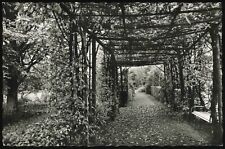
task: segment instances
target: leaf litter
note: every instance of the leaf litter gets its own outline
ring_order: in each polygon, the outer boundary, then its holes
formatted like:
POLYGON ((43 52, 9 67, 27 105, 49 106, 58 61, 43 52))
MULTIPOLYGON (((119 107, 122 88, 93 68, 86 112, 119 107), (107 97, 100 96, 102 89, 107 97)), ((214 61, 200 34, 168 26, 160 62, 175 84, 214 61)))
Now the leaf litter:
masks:
POLYGON ((136 98, 130 103, 128 107, 120 107, 120 114, 116 117, 115 121, 108 123, 102 131, 97 134, 97 139, 95 145, 100 146, 106 145, 115 146, 150 146, 154 145, 161 146, 169 145, 173 146, 178 145, 207 145, 208 141, 201 136, 199 132, 191 127, 184 121, 180 118, 174 118, 178 115, 167 107, 158 101, 154 99, 154 97, 147 95, 143 93, 137 93, 136 98))

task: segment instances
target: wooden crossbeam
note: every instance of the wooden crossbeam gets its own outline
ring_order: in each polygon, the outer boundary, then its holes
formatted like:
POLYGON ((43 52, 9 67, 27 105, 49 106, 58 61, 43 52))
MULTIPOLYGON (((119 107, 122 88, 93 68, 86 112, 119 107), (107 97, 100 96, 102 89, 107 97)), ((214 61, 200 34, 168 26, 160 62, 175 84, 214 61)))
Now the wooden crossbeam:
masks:
POLYGON ((152 53, 147 52, 143 52, 133 51, 129 53, 128 52, 124 53, 115 53, 115 55, 132 55, 136 56, 141 55, 146 55, 146 56, 150 55, 154 55, 158 54, 163 55, 178 55, 175 53, 163 52, 157 53, 157 50, 155 53, 151 52, 152 53))
POLYGON ((128 66, 126 67, 131 66, 138 66, 153 65, 164 64, 164 61, 159 61, 155 62, 151 61, 153 62, 149 61, 131 61, 133 62, 129 61, 130 62, 126 61, 117 61, 118 66, 128 66))
MULTIPOLYGON (((167 28, 171 26, 171 24, 160 24, 154 25, 147 23, 149 24, 127 24, 126 29, 141 29, 156 28, 167 28)), ((199 21, 191 22, 191 24, 189 23, 182 23, 174 24, 173 27, 178 26, 191 26, 202 23, 206 23, 214 21, 218 21, 218 20, 223 18, 220 17, 215 17, 215 18, 199 21)), ((123 29, 123 27, 119 25, 115 25, 114 28, 115 29, 123 29)))
POLYGON ((139 38, 125 37, 117 38, 119 37, 108 37, 98 36, 99 39, 105 40, 109 40, 122 41, 136 40, 141 41, 149 41, 149 39, 145 38, 139 38))
POLYGON ((129 62, 136 61, 151 61, 149 62, 154 61, 159 61, 167 59, 169 57, 149 57, 143 56, 145 57, 121 57, 123 58, 116 57, 116 61, 125 61, 129 62))
POLYGON ((152 39, 147 38, 143 38, 127 37, 123 37, 122 35, 118 35, 117 37, 111 37, 98 36, 99 39, 104 40, 123 41, 128 41, 130 40, 139 42, 137 41, 154 41, 158 40, 165 39, 173 38, 187 35, 199 33, 204 32, 204 30, 195 31, 191 30, 193 31, 181 32, 180 31, 178 35, 177 31, 176 33, 165 36, 156 37, 150 38, 152 39), (117 38, 120 37, 122 38, 117 38))
MULTIPOLYGON (((146 46, 153 47, 159 47, 168 46, 172 46, 172 44, 170 43, 154 42, 148 41, 150 42, 143 42, 133 41, 132 39, 132 46, 136 48, 146 48, 146 46)), ((113 43, 110 45, 114 47, 115 46, 123 48, 129 48, 129 43, 122 42, 120 43, 113 43)))
POLYGON ((163 60, 168 58, 171 56, 157 57, 153 57, 143 56, 139 56, 137 57, 121 57, 123 58, 119 57, 116 57, 116 60, 119 61, 137 61, 135 60, 139 61, 143 61, 142 60, 146 61, 150 61, 155 60, 153 61, 158 60, 156 61, 161 60, 163 60))
MULTIPOLYGON (((158 48, 155 48, 151 47, 153 48, 141 47, 143 48, 137 47, 133 47, 132 49, 126 48, 114 48, 115 51, 118 51, 126 52, 130 53, 131 51, 131 54, 134 50, 134 52, 137 51, 137 52, 139 51, 143 52, 158 51, 174 51, 183 49, 181 48, 176 48, 170 47, 164 48, 160 48, 159 49, 160 45, 156 45, 158 46, 154 46, 158 48)), ((147 46, 150 47, 152 46, 147 46)), ((118 53, 120 52, 116 52, 118 53)))
MULTIPOLYGON (((150 16, 165 15, 170 15, 174 12, 161 12, 157 13, 151 13, 135 14, 125 14, 124 17, 146 17, 150 16)), ((188 10, 180 11, 179 14, 186 13, 199 13, 211 11, 220 11, 223 9, 221 8, 215 7, 217 8, 202 9, 192 10, 188 10)), ((88 13, 90 14, 73 14, 76 16, 85 16, 100 17, 121 17, 121 14, 92 14, 88 13)), ((108 8, 104 6, 104 8, 108 9, 108 8)), ((90 8, 92 8, 91 6, 90 8)))
POLYGON ((158 56, 159 57, 163 57, 168 56, 166 57, 171 56, 169 57, 174 56, 178 55, 176 54, 169 54, 159 53, 160 54, 159 56, 158 53, 154 53, 148 54, 131 54, 133 53, 129 54, 120 54, 120 55, 115 53, 116 57, 137 57, 135 58, 139 57, 143 58, 141 57, 155 57, 157 54, 158 56))

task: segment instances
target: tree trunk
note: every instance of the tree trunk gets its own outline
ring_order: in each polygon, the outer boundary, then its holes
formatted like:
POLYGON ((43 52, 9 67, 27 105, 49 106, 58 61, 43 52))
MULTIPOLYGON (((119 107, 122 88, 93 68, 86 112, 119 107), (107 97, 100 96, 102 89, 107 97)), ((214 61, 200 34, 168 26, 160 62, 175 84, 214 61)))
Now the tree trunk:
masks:
POLYGON ((211 102, 211 112, 213 127, 213 143, 222 143, 223 128, 222 121, 222 86, 221 82, 222 82, 220 66, 220 49, 218 31, 218 26, 215 24, 211 24, 211 27, 210 34, 212 42, 211 41, 213 53, 213 96, 211 102), (217 118, 216 106, 218 102, 218 112, 219 122, 217 118))
POLYGON ((15 67, 13 66, 9 66, 9 78, 5 81, 7 81, 7 88, 8 86, 7 93, 7 103, 6 110, 8 113, 9 114, 14 114, 18 109, 18 99, 17 95, 18 91, 18 77, 17 75, 18 73, 15 67))

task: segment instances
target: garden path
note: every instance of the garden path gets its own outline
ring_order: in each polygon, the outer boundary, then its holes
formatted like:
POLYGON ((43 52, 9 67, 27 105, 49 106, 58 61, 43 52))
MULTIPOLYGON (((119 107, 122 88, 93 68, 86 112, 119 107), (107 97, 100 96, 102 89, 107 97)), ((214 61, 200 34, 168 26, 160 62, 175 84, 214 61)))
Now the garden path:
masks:
POLYGON ((109 123, 97 136, 95 145, 102 146, 102 145, 123 146, 148 146, 155 145, 159 146, 170 145, 208 145, 207 137, 202 134, 191 126, 174 112, 158 101, 152 96, 146 94, 142 92, 137 92, 135 95, 134 100, 127 105, 129 106, 120 108, 120 113, 113 122, 109 123))

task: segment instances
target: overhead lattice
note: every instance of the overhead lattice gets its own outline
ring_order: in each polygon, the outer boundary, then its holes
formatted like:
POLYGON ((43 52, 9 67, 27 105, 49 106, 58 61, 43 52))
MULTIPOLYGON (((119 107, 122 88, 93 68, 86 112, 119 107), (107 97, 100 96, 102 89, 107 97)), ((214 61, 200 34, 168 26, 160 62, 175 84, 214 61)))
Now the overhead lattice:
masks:
POLYGON ((95 37, 99 43, 100 43, 109 51, 114 54, 118 65, 127 66, 155 64, 163 63, 171 58, 187 54, 189 50, 193 48, 200 39, 206 35, 210 23, 215 23, 220 25, 222 16, 222 9, 219 3, 87 3, 83 4, 79 12, 72 13, 69 3, 65 3, 61 4, 61 7, 68 11, 87 31, 90 35, 95 37))

